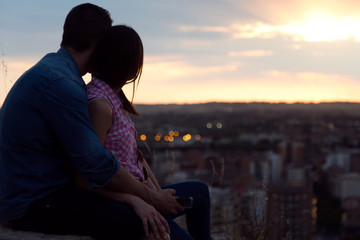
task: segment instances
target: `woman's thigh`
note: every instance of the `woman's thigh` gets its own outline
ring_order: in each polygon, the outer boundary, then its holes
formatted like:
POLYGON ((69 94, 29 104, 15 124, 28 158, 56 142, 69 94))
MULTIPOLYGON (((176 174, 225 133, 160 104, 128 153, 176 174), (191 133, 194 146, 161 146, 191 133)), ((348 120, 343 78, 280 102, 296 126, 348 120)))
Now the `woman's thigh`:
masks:
MULTIPOLYGON (((182 197, 192 197, 193 199, 193 209, 204 208, 209 209, 210 207, 210 201, 209 190, 207 184, 197 181, 187 181, 165 186, 163 187, 164 189, 169 188, 174 189, 176 192, 175 196, 182 197)), ((185 212, 180 212, 176 215, 172 215, 174 218, 178 216, 182 215, 190 210, 191 209, 185 209, 185 212)), ((209 216, 205 216, 209 218, 211 217, 209 216)))

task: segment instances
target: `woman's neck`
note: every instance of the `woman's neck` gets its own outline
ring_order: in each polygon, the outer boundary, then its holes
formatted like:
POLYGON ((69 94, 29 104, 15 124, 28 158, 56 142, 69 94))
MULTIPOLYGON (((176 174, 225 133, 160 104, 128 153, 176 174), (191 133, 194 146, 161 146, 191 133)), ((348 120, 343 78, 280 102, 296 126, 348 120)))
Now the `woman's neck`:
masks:
POLYGON ((114 87, 112 88, 115 93, 118 94, 121 92, 122 88, 123 87, 114 87))

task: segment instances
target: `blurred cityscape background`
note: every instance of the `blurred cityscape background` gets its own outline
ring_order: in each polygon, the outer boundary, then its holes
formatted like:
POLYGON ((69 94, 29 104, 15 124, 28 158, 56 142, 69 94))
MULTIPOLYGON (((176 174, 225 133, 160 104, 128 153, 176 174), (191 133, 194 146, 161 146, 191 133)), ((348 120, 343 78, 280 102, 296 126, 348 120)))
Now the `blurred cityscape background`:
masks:
POLYGON ((212 231, 215 239, 334 239, 345 240, 360 239, 360 103, 328 103, 310 104, 296 103, 292 104, 278 103, 207 103, 205 104, 171 105, 136 105, 142 116, 133 118, 138 134, 139 147, 150 163, 161 185, 190 180, 198 180, 206 182, 210 187, 212 202, 212 231))

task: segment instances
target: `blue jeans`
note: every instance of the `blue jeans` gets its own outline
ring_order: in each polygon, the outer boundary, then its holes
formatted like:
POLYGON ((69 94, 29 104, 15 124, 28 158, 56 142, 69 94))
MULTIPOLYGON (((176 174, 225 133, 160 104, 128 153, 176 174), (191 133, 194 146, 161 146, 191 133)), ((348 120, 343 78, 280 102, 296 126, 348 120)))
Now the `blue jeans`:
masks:
POLYGON ((204 183, 195 181, 190 181, 188 182, 183 182, 163 187, 164 188, 171 188, 176 190, 176 196, 183 197, 193 197, 193 207, 190 209, 186 209, 182 212, 177 213, 179 214, 165 216, 168 222, 171 231, 170 235, 172 240, 190 240, 194 239, 199 240, 211 240, 210 227, 210 199, 208 186, 204 183), (188 234, 173 221, 173 219, 184 214, 186 214, 186 219, 187 229, 191 236, 188 234))
POLYGON ((44 198, 37 200, 30 205, 26 214, 21 218, 12 222, 12 226, 17 229, 41 232, 51 234, 67 234, 86 235, 91 236, 98 240, 141 239, 144 234, 142 222, 130 206, 121 203, 92 192, 84 191, 71 187, 66 187, 52 193, 44 198))
MULTIPOLYGON (((98 240, 141 239, 144 235, 142 222, 130 206, 121 203, 92 192, 83 191, 73 187, 66 187, 52 193, 45 197, 32 203, 28 208, 27 213, 23 217, 12 222, 12 226, 17 229, 42 232, 52 234, 65 234, 88 235, 93 237, 98 240)), ((194 238, 204 240, 210 239, 210 205, 209 194, 207 185, 199 182, 185 182, 164 187, 165 188, 172 188, 176 190, 178 196, 184 197, 188 196, 192 196, 194 200, 192 209, 188 209, 175 215, 164 216, 168 221, 171 232, 171 240, 189 240, 194 238), (187 225, 191 237, 179 226, 172 219, 184 214, 186 213, 187 225)))

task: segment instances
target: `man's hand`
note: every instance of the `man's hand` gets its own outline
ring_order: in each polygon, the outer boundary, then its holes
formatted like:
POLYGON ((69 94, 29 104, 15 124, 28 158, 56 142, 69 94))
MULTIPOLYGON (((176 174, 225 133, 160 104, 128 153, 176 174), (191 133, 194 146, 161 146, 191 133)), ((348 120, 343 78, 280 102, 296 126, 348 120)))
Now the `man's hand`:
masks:
POLYGON ((149 187, 135 179, 124 167, 120 167, 116 173, 110 181, 106 186, 107 189, 117 192, 129 193, 133 195, 137 196, 141 198, 146 202, 153 206, 162 214, 175 214, 179 211, 183 211, 185 209, 175 200, 174 195, 176 191, 174 189, 170 189, 154 190, 149 188, 149 187))
POLYGON ((135 196, 130 196, 132 197, 131 204, 132 205, 134 210, 141 220, 142 220, 145 234, 148 238, 150 234, 149 231, 149 223, 152 229, 151 234, 153 235, 158 239, 168 239, 168 238, 170 231, 168 224, 165 218, 152 206, 148 204, 141 199, 135 196))
POLYGON ((171 240, 170 235, 168 234, 164 236, 163 236, 160 238, 155 237, 155 235, 151 232, 148 238, 146 239, 149 240, 171 240))
POLYGON ((174 197, 174 196, 176 192, 174 189, 163 189, 159 191, 154 191, 152 195, 151 196, 151 204, 161 213, 166 215, 169 214, 175 214, 179 211, 183 211, 184 210, 183 206, 178 203, 174 197))

